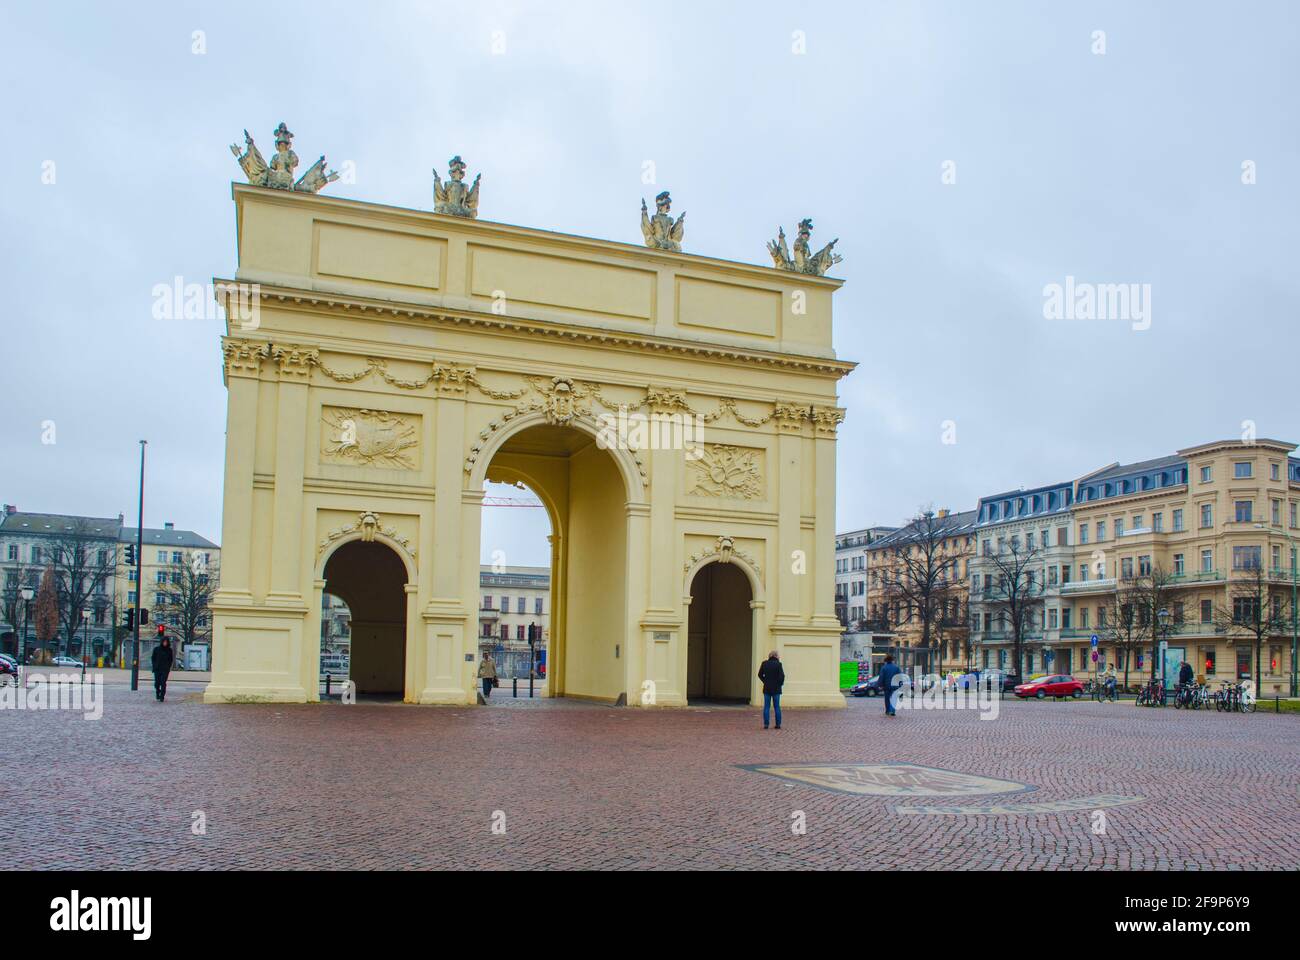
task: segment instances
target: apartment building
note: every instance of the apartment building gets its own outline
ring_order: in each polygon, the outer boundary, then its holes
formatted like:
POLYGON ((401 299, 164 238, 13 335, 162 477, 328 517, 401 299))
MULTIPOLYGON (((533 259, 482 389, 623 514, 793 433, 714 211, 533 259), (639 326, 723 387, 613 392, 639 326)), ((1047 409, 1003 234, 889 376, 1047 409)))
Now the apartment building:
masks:
POLYGON ((879 538, 897 531, 898 527, 875 526, 839 534, 836 538, 835 608, 837 617, 844 629, 841 642, 841 659, 864 659, 873 645, 873 634, 867 623, 867 567, 868 547, 879 538))
POLYGON ((893 653, 901 667, 937 672, 959 669, 965 662, 964 645, 968 631, 970 564, 974 554, 977 510, 954 512, 944 509, 917 518, 905 526, 874 540, 867 546, 866 625, 873 637, 872 658, 879 661, 887 653, 893 653), (934 575, 929 589, 932 601, 929 644, 925 644, 925 619, 922 615, 923 600, 912 575, 923 565, 934 575))
POLYGON ((1076 625, 1070 605, 1062 602, 1062 594, 1071 582, 1074 559, 1071 514, 1074 498, 1074 481, 1063 481, 1051 485, 1013 491, 981 498, 976 510, 975 534, 978 547, 971 561, 970 595, 971 635, 976 651, 976 667, 1014 671, 1014 649, 1005 579, 1020 576, 1024 582, 1020 586, 1033 598, 1022 631, 1022 653, 1026 675, 1041 670, 1068 673, 1081 666, 1073 639, 1076 625))
MULTIPOLYGON (((198 600, 207 605, 202 590, 195 594, 193 585, 185 582, 188 570, 219 572, 220 547, 192 530, 176 529, 174 522, 165 522, 163 528, 144 528, 139 571, 143 584, 140 606, 150 611, 150 624, 140 631, 140 663, 148 664, 158 640, 157 627, 164 626, 174 642, 177 663, 195 669, 206 669, 210 663, 211 615, 205 612, 200 612, 195 620, 195 637, 188 643, 176 643, 182 607, 198 600)), ((122 563, 116 579, 116 609, 121 612, 134 607, 137 593, 136 568, 122 563)), ((118 538, 118 555, 125 556, 125 547, 137 545, 137 528, 122 526, 118 538)), ((125 651, 119 651, 115 661, 124 665, 129 662, 125 651)))
POLYGON ((550 592, 550 571, 548 567, 508 566, 495 568, 485 564, 480 570, 479 644, 481 650, 491 652, 503 677, 528 677, 529 652, 528 635, 530 625, 540 629, 540 642, 533 645, 538 664, 545 665, 549 638, 550 592))
MULTIPOLYGON (((1264 645, 1260 677, 1255 678, 1254 641, 1223 623, 1242 587, 1263 568, 1269 604, 1289 611, 1296 580, 1296 539, 1300 534, 1300 461, 1290 455, 1297 445, 1272 439, 1214 441, 1177 451, 1175 455, 1128 465, 1113 464, 1083 477, 1076 483, 1074 580, 1062 590, 1062 602, 1072 609, 1073 627, 1061 640, 1072 643, 1078 655, 1087 655, 1092 634, 1099 636, 1098 663, 1123 665, 1123 652, 1108 646, 1098 623, 1126 583, 1157 576, 1167 599, 1165 674, 1173 677, 1183 662, 1190 659, 1198 675, 1210 680, 1254 679, 1262 696, 1290 691, 1291 630, 1281 630, 1264 645)), ((1149 674, 1154 650, 1146 643, 1128 667, 1149 674)))

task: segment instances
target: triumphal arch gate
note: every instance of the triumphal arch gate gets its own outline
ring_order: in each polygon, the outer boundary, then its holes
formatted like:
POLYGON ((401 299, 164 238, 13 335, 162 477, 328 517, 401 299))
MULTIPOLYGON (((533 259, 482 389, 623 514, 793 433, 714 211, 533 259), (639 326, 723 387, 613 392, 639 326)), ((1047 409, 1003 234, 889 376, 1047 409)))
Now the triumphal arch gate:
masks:
POLYGON ((548 672, 551 694, 637 706, 679 706, 696 696, 762 701, 756 670, 772 648, 783 657, 788 705, 838 706, 839 625, 833 612, 837 381, 853 367, 831 351, 832 295, 841 282, 822 276, 834 255, 811 253, 803 224, 792 256, 783 235, 770 245, 774 266, 753 266, 680 251, 683 230, 662 194, 655 213, 642 212, 644 247, 477 219, 478 184, 468 193, 453 162, 451 180, 437 182, 434 213, 322 196, 323 163, 305 189, 282 173, 297 159, 282 150, 265 169, 250 139, 242 163, 252 183, 234 186, 239 262, 235 277, 213 281, 228 314, 223 353, 228 402, 220 588, 214 599, 214 666, 206 701, 313 701, 319 698, 322 592, 340 595, 352 614, 352 677, 359 692, 389 693, 415 704, 471 704, 476 701, 481 519, 485 481, 523 482, 540 496, 551 521, 552 607, 548 672))

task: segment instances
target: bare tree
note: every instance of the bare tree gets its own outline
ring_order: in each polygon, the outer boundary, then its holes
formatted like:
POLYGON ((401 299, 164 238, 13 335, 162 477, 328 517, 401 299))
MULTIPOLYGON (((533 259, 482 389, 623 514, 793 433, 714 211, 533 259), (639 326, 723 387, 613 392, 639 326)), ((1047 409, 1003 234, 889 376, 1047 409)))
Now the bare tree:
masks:
POLYGON ((1031 628, 1037 613, 1040 623, 1045 601, 1044 596, 1046 587, 1041 572, 1041 553, 1036 547, 1021 546, 1020 537, 1013 537, 995 552, 990 552, 983 557, 991 565, 991 575, 995 582, 980 593, 997 623, 1007 625, 1012 634, 1013 664, 1015 676, 1023 676, 1023 657, 1027 631, 1031 628))
POLYGON ((1130 580, 1129 596, 1137 611, 1138 626, 1142 629, 1144 643, 1148 643, 1152 652, 1150 678, 1154 682, 1159 664, 1160 644, 1177 625, 1171 611, 1174 576, 1157 566, 1141 572, 1130 580))
POLYGON ((107 609, 111 602, 109 596, 117 568, 117 545, 115 540, 106 538, 91 519, 78 518, 67 528, 49 540, 45 551, 55 572, 60 614, 65 637, 65 651, 75 640, 82 623, 82 611, 96 608, 107 609))
POLYGON ((964 659, 967 672, 971 670, 973 655, 969 622, 969 605, 956 596, 950 596, 941 610, 941 614, 934 626, 935 646, 955 661, 964 659))
POLYGON ((217 565, 208 563, 205 552, 186 552, 180 561, 163 568, 166 583, 158 586, 154 608, 154 620, 171 628, 180 641, 180 651, 192 643, 211 639, 209 604, 217 586, 218 576, 217 565))
POLYGON ((927 673, 931 669, 929 657, 934 653, 936 626, 948 608, 949 599, 959 596, 963 583, 958 574, 960 560, 970 553, 959 543, 948 516, 939 517, 932 509, 924 509, 902 532, 897 543, 892 546, 880 573, 880 583, 886 605, 898 605, 904 612, 893 619, 901 622, 916 617, 920 622, 920 642, 918 650, 924 650, 927 673))
POLYGON ((43 648, 57 637, 60 620, 60 609, 56 576, 53 567, 46 567, 36 594, 33 615, 36 639, 43 655, 41 659, 47 658, 48 654, 43 648))
POLYGON ((1243 576, 1233 582, 1228 591, 1228 603, 1215 606, 1214 619, 1216 627, 1230 639, 1248 641, 1253 647, 1255 688, 1257 696, 1261 690, 1262 647, 1266 639, 1285 635, 1290 627, 1290 603, 1283 591, 1273 588, 1261 562, 1247 567, 1243 576))
POLYGON ((1142 649, 1147 637, 1146 626, 1140 622, 1140 613, 1144 605, 1137 586, 1131 579, 1116 581, 1116 589, 1100 610, 1097 631, 1099 639, 1120 651, 1124 670, 1124 689, 1128 690, 1130 670, 1134 654, 1142 649))
POLYGON ((20 625, 26 615, 25 604, 20 593, 23 587, 35 588, 38 571, 33 567, 18 561, 10 563, 5 570, 5 580, 0 589, 0 616, 14 629, 16 654, 20 643, 19 637, 26 629, 25 622, 20 625))

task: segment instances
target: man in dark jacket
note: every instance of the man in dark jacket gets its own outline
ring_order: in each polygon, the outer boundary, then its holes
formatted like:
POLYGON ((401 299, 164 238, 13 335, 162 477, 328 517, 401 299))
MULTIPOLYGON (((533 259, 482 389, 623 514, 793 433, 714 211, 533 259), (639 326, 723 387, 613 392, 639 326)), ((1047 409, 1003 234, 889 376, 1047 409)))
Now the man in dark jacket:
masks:
POLYGON ((1188 686, 1193 682, 1194 676, 1194 669, 1189 661, 1184 661, 1180 669, 1179 676, 1179 684, 1183 686, 1188 686))
POLYGON ((152 654, 151 664, 154 677, 155 694, 158 701, 163 702, 165 698, 167 680, 174 661, 174 654, 168 637, 163 636, 160 642, 155 648, 152 654))
POLYGON ((897 692, 895 680, 901 672, 900 668, 894 663, 894 658, 892 654, 886 656, 884 664, 881 669, 879 676, 879 683, 885 702, 886 716, 896 716, 896 707, 895 696, 897 692))
POLYGON ((775 729, 781 729, 782 721, 780 698, 785 677, 778 653, 774 650, 759 668, 758 677, 763 684, 763 729, 769 729, 770 707, 775 709, 775 729))

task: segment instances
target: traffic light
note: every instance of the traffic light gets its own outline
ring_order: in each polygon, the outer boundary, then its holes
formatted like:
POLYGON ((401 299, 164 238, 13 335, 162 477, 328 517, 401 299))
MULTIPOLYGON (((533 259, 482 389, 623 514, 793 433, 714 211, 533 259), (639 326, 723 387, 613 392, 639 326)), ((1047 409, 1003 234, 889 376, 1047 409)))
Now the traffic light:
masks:
POLYGON ((146 626, 149 622, 149 610, 142 608, 140 611, 140 626, 146 626))
POLYGON ((134 618, 135 612, 133 607, 125 610, 124 623, 125 630, 134 631, 134 618))
POLYGON ((131 566, 135 565, 135 549, 134 545, 127 545, 125 548, 124 557, 124 561, 127 566, 131 566))
POLYGON ((165 637, 165 625, 161 624, 157 624, 157 637, 159 641, 165 637))

